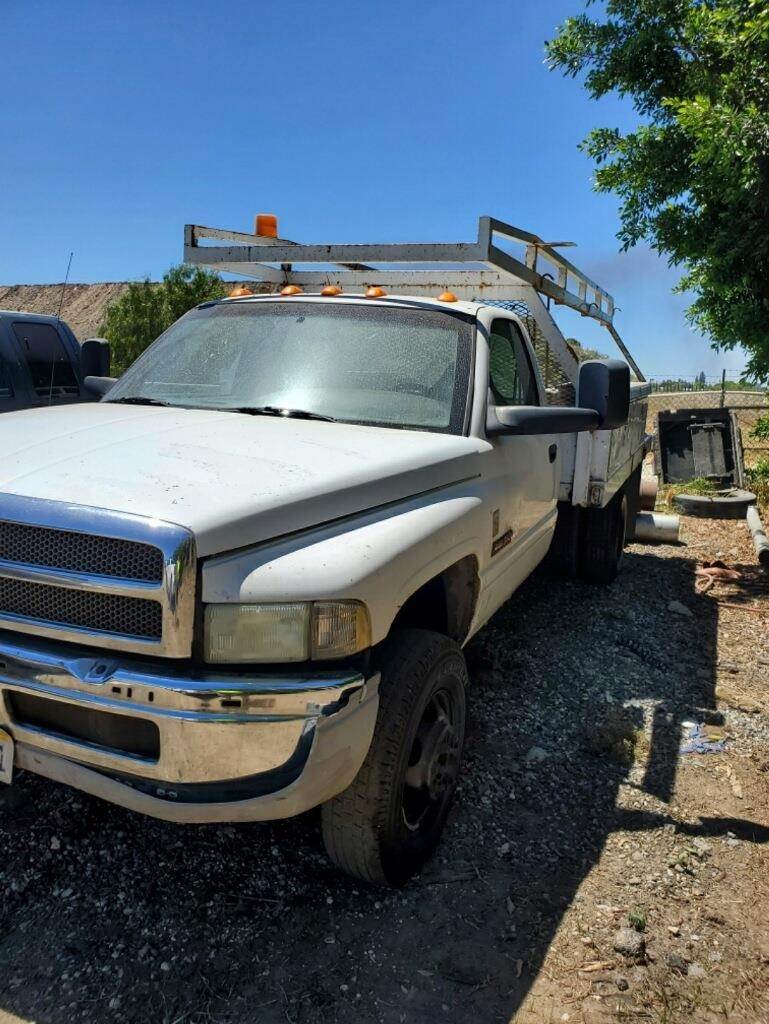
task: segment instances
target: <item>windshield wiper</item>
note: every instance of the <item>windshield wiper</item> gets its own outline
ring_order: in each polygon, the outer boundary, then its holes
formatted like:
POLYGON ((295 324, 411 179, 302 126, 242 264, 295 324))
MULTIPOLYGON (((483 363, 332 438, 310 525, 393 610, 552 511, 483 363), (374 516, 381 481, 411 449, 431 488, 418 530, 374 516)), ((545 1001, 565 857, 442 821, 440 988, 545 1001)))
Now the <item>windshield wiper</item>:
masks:
POLYGON ((154 406, 170 407, 172 403, 162 400, 145 396, 130 396, 125 398, 109 399, 109 401, 115 403, 154 406))
POLYGON ((278 416, 288 418, 296 418, 312 420, 318 420, 330 422, 338 422, 333 417, 310 411, 301 409, 264 405, 266 406, 250 406, 234 407, 227 410, 228 411, 253 415, 259 415, 278 416))

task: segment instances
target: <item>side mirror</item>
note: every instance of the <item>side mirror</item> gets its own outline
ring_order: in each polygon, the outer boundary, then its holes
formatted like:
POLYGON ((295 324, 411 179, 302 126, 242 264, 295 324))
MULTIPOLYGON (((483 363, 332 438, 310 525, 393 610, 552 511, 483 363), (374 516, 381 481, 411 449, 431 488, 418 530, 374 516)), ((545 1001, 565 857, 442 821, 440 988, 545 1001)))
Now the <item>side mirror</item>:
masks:
POLYGON ((109 340, 98 338, 92 338, 85 341, 81 344, 80 357, 81 371, 84 378, 89 376, 100 377, 109 377, 111 360, 111 348, 109 340))
POLYGON ((628 364, 621 360, 608 359, 606 360, 589 360, 581 364, 579 370, 577 390, 577 402, 580 407, 595 410, 599 416, 598 429, 612 429, 624 425, 628 419, 630 403, 630 372, 628 364))
POLYGON ((579 370, 577 390, 578 407, 544 406, 488 406, 486 429, 487 436, 508 435, 530 435, 580 432, 598 429, 612 429, 627 423, 630 401, 630 373, 628 365, 622 360, 592 360, 582 363, 579 370))
POLYGON ((535 435, 579 432, 595 429, 598 425, 598 414, 595 410, 570 407, 546 406, 499 406, 489 405, 487 414, 486 429, 487 436, 510 435, 535 435))
POLYGON ((116 378, 89 375, 84 378, 84 386, 86 390, 96 398, 100 398, 107 394, 109 390, 113 387, 117 380, 116 378))

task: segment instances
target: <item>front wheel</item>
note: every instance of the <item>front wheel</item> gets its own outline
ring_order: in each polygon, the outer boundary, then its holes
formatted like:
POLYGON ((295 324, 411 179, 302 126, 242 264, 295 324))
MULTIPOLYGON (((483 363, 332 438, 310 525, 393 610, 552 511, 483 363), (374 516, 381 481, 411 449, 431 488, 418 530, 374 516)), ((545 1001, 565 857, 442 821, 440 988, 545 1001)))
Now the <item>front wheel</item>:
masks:
POLYGON ((583 549, 581 553, 579 575, 585 580, 598 583, 608 583, 614 580, 618 573, 623 559, 628 519, 628 502, 627 495, 624 490, 616 494, 605 508, 585 510, 584 517, 583 549))
POLYGON ((329 858, 345 872, 368 882, 401 886, 425 863, 439 841, 457 784, 465 733, 467 668, 459 645, 441 634, 419 630, 396 631, 387 644, 383 657, 377 725, 366 760, 349 788, 321 807, 323 836, 329 858))

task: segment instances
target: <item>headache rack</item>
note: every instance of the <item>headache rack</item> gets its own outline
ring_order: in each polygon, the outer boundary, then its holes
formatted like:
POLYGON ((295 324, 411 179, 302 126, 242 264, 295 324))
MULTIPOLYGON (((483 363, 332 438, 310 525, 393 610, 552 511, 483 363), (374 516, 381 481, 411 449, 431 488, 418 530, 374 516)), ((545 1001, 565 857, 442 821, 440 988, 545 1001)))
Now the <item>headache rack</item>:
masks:
POLYGON ((570 308, 606 327, 640 383, 646 380, 613 324, 615 305, 612 296, 556 250, 557 243, 547 243, 538 236, 490 217, 479 217, 478 238, 473 242, 444 243, 302 244, 282 239, 195 225, 185 226, 184 261, 258 280, 269 292, 294 283, 314 292, 331 283, 356 292, 376 284, 396 293, 432 297, 449 288, 459 299, 483 302, 489 300, 513 302, 525 312, 535 344, 547 350, 548 358, 554 357, 571 385, 576 383, 578 361, 549 312, 550 301, 570 308), (521 260, 501 247, 499 242, 524 247, 521 260), (200 244, 203 240, 220 244, 200 244))

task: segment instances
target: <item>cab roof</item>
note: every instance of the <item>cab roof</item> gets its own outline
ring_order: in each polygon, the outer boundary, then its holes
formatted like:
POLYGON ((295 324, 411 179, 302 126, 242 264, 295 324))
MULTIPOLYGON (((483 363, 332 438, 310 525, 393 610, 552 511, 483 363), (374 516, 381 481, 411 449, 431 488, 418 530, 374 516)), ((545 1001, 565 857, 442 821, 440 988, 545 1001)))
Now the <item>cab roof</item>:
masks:
POLYGON ((427 308, 453 313, 462 313, 469 316, 476 316, 478 311, 487 304, 476 301, 442 301, 437 298, 402 294, 390 294, 369 299, 362 293, 344 293, 333 296, 323 296, 318 292, 303 292, 295 295, 285 296, 275 293, 269 293, 256 295, 227 297, 216 301, 230 303, 237 302, 250 303, 267 301, 284 303, 312 301, 321 304, 335 303, 348 304, 360 303, 368 305, 409 307, 422 309, 427 308))

